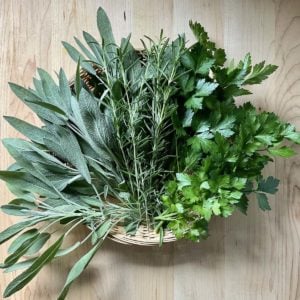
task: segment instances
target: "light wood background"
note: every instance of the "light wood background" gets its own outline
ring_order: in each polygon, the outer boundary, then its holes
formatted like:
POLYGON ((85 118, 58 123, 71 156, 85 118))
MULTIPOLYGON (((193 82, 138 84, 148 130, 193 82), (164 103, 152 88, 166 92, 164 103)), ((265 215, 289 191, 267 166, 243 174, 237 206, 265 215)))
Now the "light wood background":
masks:
MULTIPOLYGON (((249 50, 253 55, 254 61, 265 60, 279 65, 280 69, 260 87, 254 89, 254 94, 247 98, 259 107, 276 112, 285 120, 294 123, 300 131, 300 0, 294 0, 145 0, 83 1, 59 0, 0 0, 0 114, 17 116, 25 120, 38 123, 37 119, 9 90, 7 82, 11 81, 29 86, 38 66, 54 73, 61 65, 70 76, 76 68, 61 45, 60 40, 72 41, 72 35, 81 36, 81 31, 86 30, 96 35, 96 8, 103 5, 110 17, 117 40, 132 31, 134 45, 139 46, 139 37, 145 35, 157 36, 163 27, 167 36, 175 37, 177 33, 186 32, 188 37, 192 38, 188 28, 188 19, 198 20, 205 26, 213 40, 226 49, 229 57, 242 58, 249 50)), ((280 191, 271 201, 273 211, 266 213, 259 211, 256 202, 251 203, 248 218, 236 212, 232 218, 214 221, 211 226, 211 236, 207 241, 197 244, 181 242, 159 248, 128 247, 107 241, 84 274, 71 289, 68 299, 105 300, 199 300, 238 300, 251 299, 274 300, 295 300, 300 299, 300 155, 288 160, 280 160, 268 167, 268 172, 281 179, 280 191)), ((54 299, 62 286, 67 272, 80 253, 49 265, 23 290, 10 298, 17 300, 39 300, 54 299)), ((1 137, 18 136, 16 132, 1 120, 1 137)), ((11 160, 1 145, 0 164, 2 169, 7 167, 11 160)), ((4 275, 0 274, 0 286, 1 292, 15 274, 4 275)), ((1 230, 11 224, 13 219, 1 214, 0 221, 1 230)), ((5 203, 12 197, 1 183, 1 203, 5 203)), ((6 252, 6 245, 0 251, 2 261, 6 252)))

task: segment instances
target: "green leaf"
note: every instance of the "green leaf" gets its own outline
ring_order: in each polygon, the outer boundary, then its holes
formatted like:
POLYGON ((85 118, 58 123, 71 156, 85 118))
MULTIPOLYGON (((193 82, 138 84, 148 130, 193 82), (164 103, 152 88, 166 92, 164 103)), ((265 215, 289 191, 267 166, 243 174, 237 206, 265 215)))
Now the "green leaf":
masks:
POLYGON ((222 66, 223 66, 226 60, 226 55, 224 49, 219 48, 218 50, 217 48, 214 54, 215 61, 217 65, 222 66))
POLYGON ((143 68, 141 63, 139 57, 138 51, 134 48, 130 42, 131 34, 125 39, 123 38, 121 41, 121 46, 120 46, 125 53, 124 54, 123 62, 125 69, 127 69, 129 74, 128 75, 130 80, 133 84, 132 87, 133 91, 137 91, 137 90, 140 86, 141 83, 139 79, 141 75, 142 76, 143 72, 143 68))
POLYGON ((10 192, 18 197, 17 199, 21 198, 27 201, 34 202, 36 200, 36 196, 32 192, 24 191, 21 186, 14 185, 7 183, 6 184, 10 192))
POLYGON ((37 258, 32 258, 30 259, 16 263, 12 265, 11 266, 6 268, 4 271, 4 273, 7 273, 20 270, 20 269, 24 269, 29 267, 33 264, 36 259, 37 258))
POLYGON ((198 137, 202 139, 212 139, 214 135, 213 134, 211 131, 211 125, 206 121, 201 121, 198 126, 197 130, 196 131, 198 137))
POLYGON ((247 215, 247 211, 249 202, 249 200, 246 195, 243 195, 239 201, 239 202, 234 205, 244 214, 247 215))
POLYGON ((33 219, 21 221, 17 223, 12 225, 4 230, 5 231, 0 232, 0 244, 4 243, 5 242, 17 234, 25 229, 34 225, 42 221, 42 219, 40 218, 31 218, 33 219))
POLYGON ((62 118, 64 112, 62 112, 59 108, 51 106, 49 103, 49 105, 45 104, 46 107, 44 107, 39 103, 43 103, 43 100, 31 91, 23 87, 13 83, 9 83, 9 85, 11 89, 19 99, 20 99, 36 113, 42 120, 46 120, 52 123, 61 125, 65 124, 65 119, 62 118), (59 115, 52 113, 54 108, 54 112, 56 109, 60 112, 59 115), (51 107, 52 109, 49 108, 51 107))
POLYGON ((76 62, 78 62, 78 61, 81 57, 83 61, 83 58, 79 51, 74 47, 68 43, 64 41, 62 41, 62 43, 64 47, 72 59, 76 62))
POLYGON ((234 191, 230 193, 230 197, 238 200, 242 197, 243 193, 239 191, 234 191))
POLYGON ((59 249, 56 254, 55 257, 59 257, 64 256, 70 253, 76 249, 81 245, 83 244, 79 241, 75 243, 69 247, 63 249, 59 249))
MULTIPOLYGON (((247 76, 251 71, 251 57, 250 53, 247 53, 243 60, 239 62, 239 63, 235 68, 233 65, 228 67, 227 69, 227 73, 225 81, 226 85, 235 85, 239 87, 244 84, 245 81, 247 76)), ((220 73, 216 75, 218 76, 222 75, 221 71, 220 73)))
POLYGON ((94 54, 96 58, 96 63, 100 65, 98 66, 104 66, 104 52, 102 48, 100 46, 98 41, 90 34, 84 31, 83 32, 83 36, 86 42, 94 54))
POLYGON ((194 70, 195 70, 196 64, 194 59, 190 52, 186 51, 181 57, 181 62, 183 65, 184 66, 189 69, 194 70))
POLYGON ((207 133, 200 134, 200 135, 189 139, 188 144, 191 145, 191 146, 194 151, 198 151, 201 150, 205 153, 207 153, 211 151, 214 147, 215 143, 210 140, 213 136, 206 132, 207 133))
POLYGON ((233 187, 238 190, 240 190, 244 189, 247 183, 247 178, 240 178, 234 177, 236 178, 233 178, 231 182, 232 186, 233 187))
POLYGON ((293 132, 295 133, 291 133, 285 136, 286 138, 298 144, 300 144, 300 133, 298 132, 293 132))
POLYGON ((53 139, 45 138, 44 141, 45 145, 58 156, 63 158, 69 162, 77 168, 80 173, 86 180, 89 184, 91 181, 91 179, 87 164, 79 144, 76 138, 73 133, 69 130, 65 129, 62 127, 56 127, 54 132, 53 139))
POLYGON ((269 204, 268 199, 266 195, 267 194, 261 193, 256 193, 257 198, 259 206, 263 211, 267 210, 271 210, 271 208, 269 204))
POLYGON ((184 95, 186 95, 194 90, 195 84, 195 77, 188 74, 184 74, 179 77, 178 81, 184 95))
POLYGON ((78 50, 68 43, 66 42, 62 42, 63 45, 74 62, 78 63, 79 59, 82 67, 91 74, 96 75, 96 73, 92 66, 88 63, 84 61, 84 57, 82 56, 78 50))
POLYGON ((25 255, 29 248, 32 246, 39 236, 39 233, 37 232, 30 236, 29 236, 22 240, 22 238, 19 242, 20 246, 19 247, 15 249, 15 251, 8 256, 5 260, 3 265, 1 266, 4 268, 8 267, 14 264, 24 255, 25 255))
POLYGON ((200 184, 199 188, 202 189, 210 190, 208 189, 210 189, 210 185, 209 185, 208 181, 204 181, 200 184))
POLYGON ((186 109, 184 117, 182 121, 182 126, 183 128, 190 127, 192 124, 192 120, 195 113, 190 109, 186 109))
POLYGON ((203 99, 202 97, 193 96, 189 98, 185 103, 185 107, 189 109, 202 109, 203 99))
POLYGON ((97 60, 95 56, 88 50, 78 38, 74 37, 74 39, 76 43, 87 58, 91 61, 96 62, 97 60))
POLYGON ((17 118, 9 116, 4 116, 4 119, 13 127, 25 136, 36 143, 43 144, 43 139, 46 135, 46 131, 42 129, 17 118))
POLYGON ((56 253, 61 245, 63 241, 64 236, 61 236, 58 240, 43 253, 40 257, 36 259, 32 265, 29 268, 19 275, 11 282, 9 284, 6 288, 3 295, 4 297, 8 297, 24 287, 27 283, 31 281, 34 277, 42 268, 42 267, 53 259, 56 253))
POLYGON ((80 58, 77 63, 76 73, 75 78, 75 91, 77 99, 79 99, 80 92, 82 87, 80 72, 80 58))
POLYGON ((275 139, 274 136, 265 134, 259 134, 261 135, 256 135, 255 138, 259 141, 267 145, 272 145, 275 139))
MULTIPOLYGON (((61 162, 56 158, 47 153, 43 150, 37 147, 31 143, 27 141, 19 139, 3 139, 3 143, 12 157, 14 157, 20 166, 28 173, 42 181, 45 185, 49 187, 51 191, 62 190, 68 185, 77 180, 81 179, 81 175, 77 171, 73 169, 61 162)), ((50 138, 53 138, 53 132, 51 135, 48 131, 47 133, 50 138)), ((22 185, 17 186, 19 189, 22 185)), ((19 197, 23 197, 22 195, 19 197)))
POLYGON ((14 240, 10 245, 8 249, 8 254, 12 254, 13 253, 27 240, 31 238, 37 234, 38 230, 34 228, 35 229, 31 229, 23 233, 14 240))
POLYGON ((176 203, 175 205, 178 213, 182 213, 180 214, 184 213, 184 208, 182 204, 180 203, 176 203))
POLYGON ((51 234, 44 232, 42 233, 40 233, 38 237, 31 246, 26 252, 26 255, 32 255, 38 252, 44 246, 51 236, 51 234))
POLYGON ((198 73, 202 75, 207 75, 209 72, 211 68, 215 62, 215 59, 213 59, 207 58, 203 60, 198 68, 197 67, 196 73, 198 73))
POLYGON ((205 81, 205 79, 202 79, 198 81, 196 87, 197 92, 196 93, 197 97, 203 97, 211 95, 214 90, 218 87, 218 83, 208 82, 205 81))
POLYGON ((235 121, 235 117, 233 116, 226 116, 224 120, 221 121, 218 125, 213 128, 214 131, 219 133, 223 136, 225 137, 229 137, 233 135, 234 133, 234 131, 232 131, 233 126, 234 128, 235 121))
POLYGON ((217 202, 219 201, 214 201, 212 207, 211 206, 212 210, 212 211, 216 216, 217 214, 217 216, 221 214, 221 212, 220 207, 221 207, 220 203, 217 202))
POLYGON ((44 181, 43 182, 48 184, 54 189, 59 191, 63 191, 67 186, 78 183, 83 180, 83 176, 76 170, 63 169, 62 167, 58 166, 52 166, 51 164, 39 163, 33 163, 33 167, 37 172, 37 174, 40 174, 40 179, 44 181))
POLYGON ((285 133, 285 138, 286 138, 296 143, 296 144, 300 144, 300 133, 298 132, 292 131, 294 132, 290 132, 286 134, 285 133))
POLYGON ((72 283, 78 278, 88 265, 99 248, 102 242, 103 241, 100 241, 89 251, 76 262, 72 268, 69 273, 65 284, 60 294, 57 299, 61 300, 65 299, 66 296, 72 283))
POLYGON ((66 76, 66 75, 63 69, 60 69, 59 74, 59 90, 62 101, 64 103, 67 110, 69 113, 71 110, 71 100, 72 94, 70 86, 70 83, 66 76))
POLYGON ((28 211, 35 209, 36 207, 35 203, 34 203, 25 199, 17 198, 11 201, 7 204, 1 206, 1 210, 5 213, 9 215, 20 216, 25 216, 29 214, 30 212, 28 211))
POLYGON ((105 166, 108 166, 112 157, 114 160, 114 162, 118 162, 116 155, 118 153, 118 149, 114 146, 118 143, 115 138, 115 132, 112 120, 109 115, 104 114, 101 112, 96 99, 89 93, 84 89, 82 89, 80 94, 79 101, 76 101, 73 97, 72 102, 72 108, 75 120, 77 126, 81 132, 84 139, 95 152, 98 155, 97 158, 98 161, 103 161, 105 166))
POLYGON ((40 78, 41 80, 41 87, 43 90, 43 94, 47 98, 41 98, 44 100, 56 106, 60 106, 64 104, 65 103, 61 103, 60 99, 59 88, 56 83, 50 75, 49 73, 44 70, 40 68, 37 69, 40 78))
POLYGON ((46 184, 40 180, 29 174, 25 172, 4 171, 0 171, 0 179, 1 179, 14 186, 21 186, 24 191, 34 192, 42 196, 49 196, 54 198, 58 196, 56 191, 50 186, 46 184))
POLYGON ((112 223, 110 219, 109 219, 105 221, 104 221, 97 230, 96 232, 98 239, 102 239, 103 237, 107 235, 107 234, 110 230, 112 227, 112 223))
POLYGON ((211 126, 207 121, 201 121, 199 124, 199 125, 196 132, 199 133, 203 133, 210 130, 211 126))
POLYGON ((209 41, 208 35, 203 26, 199 23, 190 21, 189 24, 190 27, 194 35, 198 41, 200 45, 204 47, 208 50, 212 51, 216 50, 215 45, 215 44, 209 41))
POLYGON ((272 177, 274 176, 270 176, 266 179, 260 179, 258 182, 258 186, 257 190, 263 192, 271 194, 275 194, 278 190, 278 187, 280 180, 277 180, 279 179, 272 177))
MULTIPOLYGON (((251 65, 252 61, 250 53, 247 53, 243 61, 240 61, 240 62, 237 69, 237 76, 236 74, 234 83, 238 85, 244 84, 245 80, 245 78, 251 71, 251 65)), ((234 74, 234 71, 233 72, 234 74)))
POLYGON ((255 65, 252 70, 251 74, 248 76, 247 77, 244 83, 245 84, 258 84, 262 82, 263 80, 267 79, 269 75, 273 73, 278 67, 279 66, 269 64, 265 66, 265 62, 264 61, 260 63, 255 65))
POLYGON ((186 186, 190 186, 191 184, 191 180, 188 174, 180 173, 176 173, 176 177, 178 182, 178 189, 181 190, 182 190, 182 188, 186 186))
POLYGON ((108 17, 104 10, 100 7, 97 12, 97 23, 98 29, 102 38, 103 43, 106 51, 109 57, 113 58, 116 53, 116 45, 114 37, 112 31, 111 25, 108 17))
POLYGON ((57 106, 47 102, 44 102, 27 100, 27 103, 32 103, 38 106, 40 106, 52 112, 54 112, 64 117, 64 118, 62 119, 67 120, 65 112, 57 106))
POLYGON ((268 150, 272 155, 277 156, 285 157, 287 158, 295 155, 297 153, 294 150, 286 146, 283 146, 279 148, 269 148, 268 150))
POLYGON ((34 78, 33 79, 33 83, 35 90, 35 94, 42 99, 46 99, 47 98, 44 91, 42 81, 40 79, 34 78))

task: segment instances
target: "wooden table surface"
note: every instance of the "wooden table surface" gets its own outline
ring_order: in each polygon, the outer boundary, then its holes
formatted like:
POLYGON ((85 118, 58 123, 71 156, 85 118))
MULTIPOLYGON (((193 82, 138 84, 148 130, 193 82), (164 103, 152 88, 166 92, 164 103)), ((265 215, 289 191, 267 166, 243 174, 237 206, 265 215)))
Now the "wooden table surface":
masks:
MULTIPOLYGON (((241 58, 250 51, 255 62, 265 59, 280 66, 279 70, 261 86, 253 89, 254 94, 247 98, 258 107, 278 113, 285 120, 291 122, 300 130, 300 0, 163 0, 126 0, 102 1, 88 0, 84 1, 58 0, 0 0, 0 86, 1 96, 0 115, 12 115, 37 124, 39 120, 9 90, 7 81, 29 86, 38 66, 53 73, 62 66, 70 76, 74 73, 75 66, 61 45, 60 40, 72 42, 72 36, 81 36, 81 31, 85 30, 97 35, 96 12, 98 6, 103 6, 110 17, 117 40, 131 32, 133 33, 133 43, 138 47, 140 38, 144 35, 158 36, 161 27, 169 37, 175 37, 177 33, 186 32, 189 39, 193 39, 187 25, 189 18, 201 22, 218 45, 225 48, 229 57, 241 58)), ((159 248, 130 247, 107 241, 84 274, 72 287, 68 299, 103 300, 199 300, 242 300, 246 299, 279 300, 300 299, 300 256, 300 155, 288 160, 279 159, 267 168, 267 172, 281 179, 280 191, 271 200, 272 211, 265 213, 260 211, 255 200, 251 202, 248 218, 238 213, 228 219, 217 219, 212 222, 209 240, 199 243, 179 242, 159 248)), ((76 253, 64 261, 60 260, 48 266, 24 289, 9 299, 19 300, 38 300, 55 299, 64 282, 67 272, 80 253, 76 253)), ((1 119, 0 129, 1 137, 20 136, 1 119)), ((1 144, 0 165, 2 170, 12 161, 1 144)), ((16 274, 0 274, 1 291, 16 274)), ((0 221, 1 230, 13 223, 13 218, 1 214, 0 221)), ((1 203, 5 203, 12 197, 1 182, 1 203)), ((1 247, 1 261, 6 253, 6 245, 1 247)))

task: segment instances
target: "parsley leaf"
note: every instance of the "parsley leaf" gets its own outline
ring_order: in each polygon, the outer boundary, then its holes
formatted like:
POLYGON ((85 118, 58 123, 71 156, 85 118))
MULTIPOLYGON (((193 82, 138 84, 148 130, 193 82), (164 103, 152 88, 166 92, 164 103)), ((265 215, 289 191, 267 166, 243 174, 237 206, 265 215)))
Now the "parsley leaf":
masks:
POLYGON ((183 187, 191 185, 191 181, 189 175, 182 173, 178 173, 177 172, 176 177, 178 181, 178 188, 180 191, 183 187))
POLYGON ((274 194, 278 191, 278 186, 280 181, 276 178, 272 177, 274 176, 270 176, 266 179, 260 179, 258 182, 258 186, 257 190, 265 193, 274 194))
POLYGON ((275 65, 266 65, 265 67, 265 61, 255 65, 252 69, 252 71, 250 75, 245 79, 244 84, 258 84, 262 82, 263 80, 267 79, 269 75, 273 73, 278 67, 275 65))
POLYGON ((279 148, 271 148, 267 150, 273 155, 276 156, 286 157, 287 158, 295 155, 297 153, 294 150, 286 146, 283 146, 279 148))
POLYGON ((213 91, 217 88, 218 84, 219 83, 206 82, 205 79, 202 79, 198 81, 196 87, 196 95, 199 97, 203 97, 211 95, 213 91))
POLYGON ((258 202, 259 206, 263 211, 267 210, 271 210, 271 208, 269 204, 268 199, 266 195, 267 194, 261 193, 256 193, 256 195, 258 202))
POLYGON ((214 129, 214 131, 219 133, 223 136, 225 137, 229 137, 233 135, 234 133, 234 131, 232 131, 233 125, 234 127, 235 117, 233 116, 226 116, 214 129))

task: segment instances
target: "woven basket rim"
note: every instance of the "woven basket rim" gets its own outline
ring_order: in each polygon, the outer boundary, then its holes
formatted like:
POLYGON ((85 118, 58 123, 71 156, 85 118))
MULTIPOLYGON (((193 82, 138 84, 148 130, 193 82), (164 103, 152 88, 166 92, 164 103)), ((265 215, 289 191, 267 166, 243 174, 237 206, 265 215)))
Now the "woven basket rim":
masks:
MULTIPOLYGON (((139 225, 135 235, 126 234, 124 227, 120 225, 116 225, 111 231, 108 236, 108 238, 116 242, 128 245, 152 246, 160 245, 160 234, 155 232, 155 229, 149 228, 145 225, 139 225)), ((167 243, 174 242, 177 240, 175 236, 171 230, 165 228, 162 243, 167 243)))

